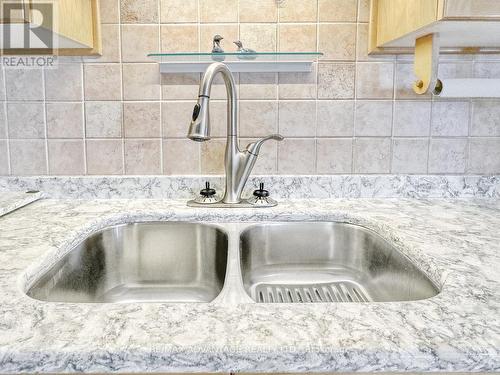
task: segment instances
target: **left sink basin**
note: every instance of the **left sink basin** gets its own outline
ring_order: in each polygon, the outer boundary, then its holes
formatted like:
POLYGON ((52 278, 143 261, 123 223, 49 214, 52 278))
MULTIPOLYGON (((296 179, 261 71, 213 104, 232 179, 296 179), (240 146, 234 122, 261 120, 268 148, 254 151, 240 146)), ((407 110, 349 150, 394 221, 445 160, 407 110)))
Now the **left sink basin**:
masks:
POLYGON ((39 300, 56 302, 89 303, 175 302, 209 302, 215 299, 223 288, 226 272, 228 253, 228 239, 226 233, 217 227, 205 224, 180 222, 160 222, 127 224, 106 228, 90 236, 74 248, 31 286, 27 293, 31 297, 39 300))

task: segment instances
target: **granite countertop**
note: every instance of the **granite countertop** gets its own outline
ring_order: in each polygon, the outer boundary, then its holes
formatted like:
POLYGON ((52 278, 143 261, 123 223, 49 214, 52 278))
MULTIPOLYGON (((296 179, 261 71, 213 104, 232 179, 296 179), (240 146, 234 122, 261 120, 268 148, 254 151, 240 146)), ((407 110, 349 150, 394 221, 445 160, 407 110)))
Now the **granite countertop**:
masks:
POLYGON ((40 200, 1 219, 0 256, 0 373, 128 372, 295 372, 442 371, 500 371, 500 200, 445 200, 371 199, 290 201, 275 208, 258 210, 198 209, 187 208, 184 201, 136 200, 40 200), (27 297, 23 292, 33 280, 89 233, 108 225, 134 221, 167 220, 232 221, 340 220, 364 225, 375 230, 386 238, 403 246, 404 252, 442 284, 442 293, 424 301, 394 303, 274 304, 178 304, 158 303, 108 304, 72 304, 40 302, 27 297))
POLYGON ((43 193, 37 192, 30 193, 22 192, 18 192, 0 191, 0 217, 27 205, 41 198, 43 193))

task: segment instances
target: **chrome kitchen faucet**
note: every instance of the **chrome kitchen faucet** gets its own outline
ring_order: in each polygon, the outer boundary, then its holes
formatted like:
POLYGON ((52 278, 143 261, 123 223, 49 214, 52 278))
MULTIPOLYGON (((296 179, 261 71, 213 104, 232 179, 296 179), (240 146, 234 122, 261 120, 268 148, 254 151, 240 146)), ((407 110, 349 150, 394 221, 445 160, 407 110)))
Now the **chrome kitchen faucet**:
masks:
POLYGON ((251 199, 241 199, 242 192, 258 157, 260 149, 264 142, 271 140, 281 141, 285 138, 278 134, 271 135, 249 144, 244 151, 239 150, 238 129, 238 105, 235 81, 233 76, 228 67, 222 63, 213 63, 207 68, 200 85, 198 101, 194 108, 188 135, 188 138, 195 141, 202 142, 210 140, 210 129, 209 108, 211 88, 215 77, 218 73, 222 74, 225 84, 228 98, 227 113, 227 137, 225 155, 225 192, 222 199, 214 202, 195 200, 187 202, 189 206, 236 207, 265 207, 274 206, 278 203, 270 198, 262 186, 251 199))

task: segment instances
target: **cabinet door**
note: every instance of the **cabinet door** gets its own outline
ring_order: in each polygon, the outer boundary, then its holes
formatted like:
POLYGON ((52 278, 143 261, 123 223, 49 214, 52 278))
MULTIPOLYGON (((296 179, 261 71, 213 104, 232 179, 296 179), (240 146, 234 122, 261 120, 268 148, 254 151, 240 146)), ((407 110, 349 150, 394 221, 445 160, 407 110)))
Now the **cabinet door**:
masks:
POLYGON ((415 31, 434 22, 438 19, 439 4, 439 0, 421 0, 417 1, 411 0, 372 0, 372 13, 371 18, 376 17, 377 28, 376 32, 377 36, 377 45, 380 46, 383 44, 415 31))
POLYGON ((9 0, 0 0, 0 23, 26 23, 30 22, 29 0, 19 0, 15 1, 9 0), (7 14, 4 12, 9 4, 19 5, 13 9, 7 14))
POLYGON ((446 0, 444 12, 444 18, 477 19, 500 19, 500 0, 446 0))

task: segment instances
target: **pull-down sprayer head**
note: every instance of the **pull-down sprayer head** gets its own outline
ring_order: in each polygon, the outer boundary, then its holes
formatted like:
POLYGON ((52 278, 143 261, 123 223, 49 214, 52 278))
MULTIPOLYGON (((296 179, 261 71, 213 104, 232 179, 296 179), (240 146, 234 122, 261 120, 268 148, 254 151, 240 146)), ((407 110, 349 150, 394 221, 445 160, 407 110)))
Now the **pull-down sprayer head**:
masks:
POLYGON ((192 118, 188 134, 188 138, 194 141, 201 142, 210 140, 210 127, 209 104, 209 96, 199 95, 198 101, 193 110, 192 118))

